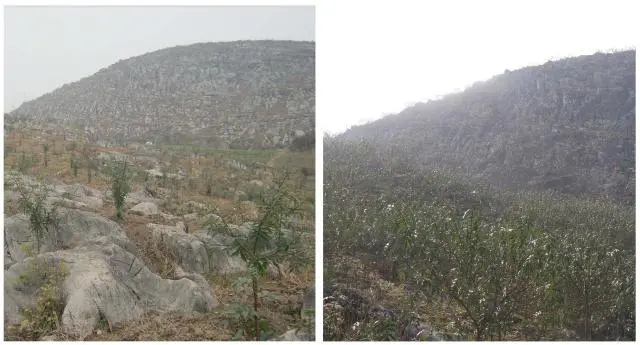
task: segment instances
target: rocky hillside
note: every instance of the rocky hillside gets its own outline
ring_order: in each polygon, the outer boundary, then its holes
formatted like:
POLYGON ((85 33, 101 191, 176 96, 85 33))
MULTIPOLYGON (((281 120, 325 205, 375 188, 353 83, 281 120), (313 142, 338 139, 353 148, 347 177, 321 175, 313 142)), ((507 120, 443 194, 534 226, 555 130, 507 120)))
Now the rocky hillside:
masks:
POLYGON ((286 41, 238 41, 223 43, 204 43, 168 48, 120 61, 76 82, 65 85, 36 99, 23 104, 7 117, 27 119, 31 125, 56 129, 77 128, 92 140, 122 144, 131 141, 178 144, 189 143, 207 144, 220 147, 261 148, 286 146, 297 136, 314 133, 315 126, 315 43, 286 41))
MULTIPOLYGON (((21 130, 6 128, 4 135, 4 300, 5 340, 118 340, 255 340, 255 323, 244 321, 254 313, 253 287, 245 261, 231 251, 233 242, 250 235, 262 218, 267 206, 274 205, 271 195, 277 186, 282 200, 296 199, 295 212, 278 208, 277 224, 269 228, 270 237, 277 238, 279 269, 272 265, 259 279, 259 314, 262 339, 297 341, 313 338, 313 297, 314 209, 314 152, 286 150, 231 150, 182 145, 165 145, 161 150, 127 147, 103 148, 83 140, 73 141, 70 135, 58 136, 36 129, 21 130), (114 186, 113 167, 124 161, 126 166, 116 182, 121 184, 114 186), (113 190, 126 184, 129 191, 123 200, 115 199, 113 190), (280 176, 289 177, 282 184, 280 176)), ((275 245, 264 238, 260 247, 272 251, 275 245)))
POLYGON ((441 168, 501 186, 517 190, 532 188, 552 189, 571 194, 612 197, 627 202, 633 202, 635 193, 635 50, 608 54, 599 54, 564 59, 514 71, 507 71, 484 82, 479 82, 460 93, 449 95, 439 100, 418 104, 399 113, 365 125, 354 127, 340 136, 346 139, 365 139, 375 145, 396 152, 405 152, 407 161, 431 168, 441 168))

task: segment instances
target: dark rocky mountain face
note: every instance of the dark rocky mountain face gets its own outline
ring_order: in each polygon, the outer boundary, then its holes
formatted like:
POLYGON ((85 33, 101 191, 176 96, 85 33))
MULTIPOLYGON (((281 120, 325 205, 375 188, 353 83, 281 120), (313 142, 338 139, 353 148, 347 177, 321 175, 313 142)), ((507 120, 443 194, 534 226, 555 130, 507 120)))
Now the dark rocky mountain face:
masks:
POLYGON ((271 148, 289 145, 294 138, 315 133, 315 43, 286 41, 239 41, 224 43, 203 43, 164 49, 120 61, 88 77, 61 87, 32 101, 26 102, 7 116, 27 121, 30 125, 59 129, 78 128, 95 141, 149 141, 176 144, 205 144, 221 147, 254 148, 271 148))
POLYGON ((508 71, 485 82, 477 83, 461 93, 449 95, 440 100, 418 104, 398 114, 361 126, 354 127, 341 135, 342 140, 365 139, 372 144, 395 152, 402 151, 412 163, 425 167, 445 169, 510 189, 551 189, 571 194, 612 198, 633 204, 635 197, 635 50, 609 54, 598 54, 565 59, 515 71, 508 71))

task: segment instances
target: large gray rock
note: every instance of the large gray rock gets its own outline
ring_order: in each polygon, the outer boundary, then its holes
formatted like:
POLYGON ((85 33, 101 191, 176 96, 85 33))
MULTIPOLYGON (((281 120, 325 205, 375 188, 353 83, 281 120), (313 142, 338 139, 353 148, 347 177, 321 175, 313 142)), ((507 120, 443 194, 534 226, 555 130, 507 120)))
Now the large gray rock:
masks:
MULTIPOLYGON (((41 181, 36 181, 33 177, 13 172, 9 173, 6 180, 9 187, 14 188, 21 186, 28 191, 33 191, 43 186, 49 189, 47 200, 47 205, 50 207, 54 205, 59 205, 63 207, 72 208, 98 210, 102 208, 104 204, 103 200, 104 196, 99 190, 79 184, 65 185, 55 185, 41 181)), ((20 198, 20 194, 14 191, 7 190, 8 196, 5 196, 5 199, 16 201, 20 198)))
POLYGON ((301 330, 293 329, 291 329, 286 332, 279 337, 278 336, 277 340, 282 341, 311 341, 315 340, 315 336, 312 334, 305 332, 301 330))
POLYGON ((179 217, 169 214, 161 212, 160 211, 160 215, 165 222, 170 222, 175 221, 179 219, 179 217))
POLYGON ((103 200, 104 196, 102 192, 96 189, 80 184, 74 184, 70 185, 59 185, 54 188, 55 195, 81 203, 87 207, 94 210, 98 210, 102 208, 104 204, 103 200))
MULTIPOLYGON (((125 199, 125 205, 136 205, 145 202, 150 202, 157 203, 161 200, 155 198, 148 192, 144 188, 137 190, 128 194, 125 199)), ((109 194, 110 196, 110 191, 109 194)))
MULTIPOLYGON (((228 230, 212 233, 205 229, 191 233, 187 233, 183 222, 177 222, 176 226, 155 224, 151 223, 147 225, 153 240, 164 245, 179 259, 179 263, 185 271, 203 274, 209 272, 213 272, 221 274, 246 272, 246 263, 238 256, 229 256, 229 250, 233 243, 233 238, 226 233, 245 234, 249 233, 253 224, 249 222, 241 225, 226 225, 228 230)), ((217 224, 223 226, 222 220, 218 216, 211 214, 205 217, 212 221, 204 224, 217 224)), ((283 230, 285 236, 291 236, 291 231, 283 230)), ((275 266, 271 265, 269 270, 276 270, 275 266)))
POLYGON ((152 239, 157 243, 161 243, 172 251, 179 261, 179 265, 187 272, 204 273, 208 272, 210 268, 209 256, 205 247, 201 240, 194 235, 186 233, 184 223, 178 222, 176 226, 153 224, 151 223, 146 226, 150 230, 152 239))
MULTIPOLYGON (((204 215, 200 220, 203 226, 211 225, 218 226, 223 225, 224 223, 223 219, 219 216, 215 214, 211 213, 204 215)), ((188 215, 185 215, 185 220, 187 216, 188 215)))
POLYGON ((87 204, 74 200, 62 197, 55 196, 51 196, 45 200, 45 204, 48 208, 59 207, 77 209, 85 209, 89 207, 87 204))
POLYGON ((237 273, 246 271, 246 264, 239 256, 229 256, 228 249, 232 246, 233 239, 223 235, 219 235, 211 236, 206 230, 202 230, 194 233, 194 235, 205 245, 209 257, 210 269, 214 272, 222 274, 233 273, 237 273))
POLYGON ((5 320, 11 323, 21 323, 20 307, 33 307, 39 286, 30 282, 43 281, 47 271, 45 267, 66 267, 68 274, 60 286, 64 300, 64 311, 61 318, 61 327, 63 331, 81 338, 90 334, 101 318, 112 324, 137 318, 149 312, 207 312, 217 305, 210 288, 202 276, 177 270, 178 280, 163 279, 149 270, 141 259, 136 256, 135 249, 118 224, 92 213, 82 211, 61 209, 57 231, 48 233, 44 239, 40 254, 35 257, 28 257, 24 251, 25 245, 33 242, 26 217, 21 215, 5 218, 5 236, 7 247, 5 254, 14 263, 5 269, 4 282, 5 320), (22 277, 32 277, 26 280, 22 277))
POLYGON ((204 273, 208 272, 225 273, 234 273, 246 271, 246 264, 238 257, 230 257, 226 249, 231 245, 232 239, 222 235, 211 236, 208 232, 203 230, 190 234, 185 232, 184 223, 178 222, 175 226, 152 224, 147 225, 151 233, 153 240, 162 243, 173 252, 174 255, 179 258, 179 263, 186 272, 204 273))
MULTIPOLYGON (((58 221, 56 226, 42 239, 40 253, 94 244, 99 245, 114 243, 135 254, 136 252, 135 246, 131 243, 117 223, 90 212, 60 208, 58 212, 58 221)), ((20 214, 5 218, 4 226, 5 244, 5 253, 15 262, 21 261, 28 256, 24 249, 35 250, 35 242, 26 215, 20 214)))
POLYGON ((129 213, 145 216, 156 215, 160 213, 158 207, 155 203, 151 202, 143 202, 139 204, 130 209, 129 213))
POLYGON ((199 217, 200 216, 196 213, 190 213, 183 215, 183 217, 184 221, 188 222, 193 221, 197 221, 199 217))

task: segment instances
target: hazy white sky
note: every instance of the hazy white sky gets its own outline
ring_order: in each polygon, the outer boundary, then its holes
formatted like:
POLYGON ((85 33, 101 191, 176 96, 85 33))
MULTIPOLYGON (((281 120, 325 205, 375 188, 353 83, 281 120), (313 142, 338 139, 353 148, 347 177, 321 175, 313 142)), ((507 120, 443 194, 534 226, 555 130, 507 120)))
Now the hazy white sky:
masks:
POLYGON ((595 53, 599 49, 635 47, 638 37, 638 11, 633 1, 600 1, 596 4, 588 1, 422 1, 404 2, 396 0, 383 5, 372 1, 365 5, 344 1, 333 7, 317 6, 318 28, 318 125, 330 132, 340 132, 352 125, 380 117, 385 113, 396 113, 413 103, 430 99, 457 89, 461 90, 479 80, 485 80, 508 69, 514 70, 525 66, 542 64, 553 58, 595 53))
POLYGON ((312 6, 300 7, 129 7, 8 7, 4 7, 5 30, 4 34, 5 44, 5 112, 13 110, 23 102, 36 98, 67 83, 76 81, 116 62, 123 59, 168 47, 201 42, 228 41, 248 39, 315 40, 315 11, 312 6))

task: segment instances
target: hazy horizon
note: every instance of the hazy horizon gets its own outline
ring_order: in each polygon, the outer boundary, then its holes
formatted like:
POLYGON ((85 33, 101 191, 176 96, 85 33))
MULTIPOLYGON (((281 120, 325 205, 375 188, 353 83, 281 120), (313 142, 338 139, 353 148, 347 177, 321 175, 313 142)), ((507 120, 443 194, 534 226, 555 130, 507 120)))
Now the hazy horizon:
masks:
POLYGON ((64 85, 89 76, 119 61, 165 48, 198 43, 246 40, 274 40, 315 41, 315 7, 309 6, 83 6, 5 6, 4 109, 8 113, 25 102, 35 99, 64 85))
POLYGON ((462 90, 473 84, 503 73, 507 69, 513 71, 524 67, 540 65, 552 60, 617 49, 635 49, 637 41, 636 19, 632 1, 616 0, 605 3, 581 3, 577 6, 571 3, 548 1, 505 2, 490 0, 475 2, 450 0, 446 2, 405 3, 399 0, 392 5, 372 4, 366 8, 366 16, 361 15, 363 7, 348 3, 341 4, 339 11, 318 5, 318 17, 323 18, 331 16, 331 25, 326 27, 320 23, 322 48, 330 44, 333 55, 318 49, 321 83, 317 94, 332 101, 323 106, 320 128, 331 134, 341 133, 352 126, 376 120, 387 114, 397 114, 408 106, 462 90), (328 64, 332 73, 322 74, 328 64))

